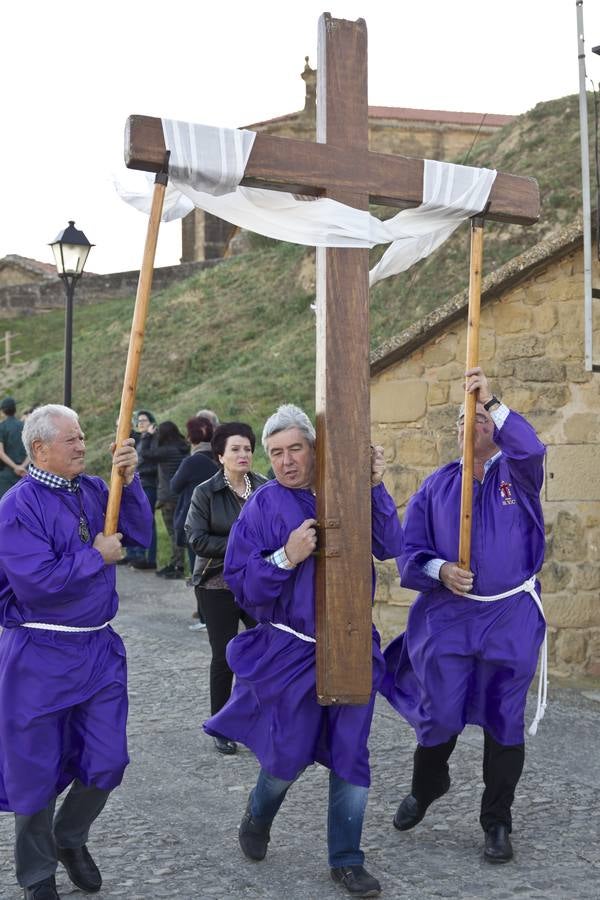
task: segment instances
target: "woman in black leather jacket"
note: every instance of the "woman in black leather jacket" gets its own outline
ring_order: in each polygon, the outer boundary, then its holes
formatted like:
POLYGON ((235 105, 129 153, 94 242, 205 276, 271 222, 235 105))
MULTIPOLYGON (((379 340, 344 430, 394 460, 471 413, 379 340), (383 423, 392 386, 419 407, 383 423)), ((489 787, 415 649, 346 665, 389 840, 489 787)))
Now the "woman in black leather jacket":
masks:
MULTIPOLYGON (((215 475, 195 488, 185 524, 185 531, 189 546, 195 551, 196 559, 192 578, 199 606, 203 611, 212 652, 210 671, 210 692, 211 716, 219 711, 229 699, 234 678, 225 658, 226 645, 238 632, 240 619, 247 628, 257 624, 248 614, 239 608, 223 579, 223 563, 230 530, 247 498, 268 479, 250 471, 256 436, 246 423, 232 422, 218 426, 213 434, 212 445, 215 458, 220 464, 220 469, 215 475)), ((236 742, 215 736, 216 749, 225 754, 234 754, 237 749, 236 742)))

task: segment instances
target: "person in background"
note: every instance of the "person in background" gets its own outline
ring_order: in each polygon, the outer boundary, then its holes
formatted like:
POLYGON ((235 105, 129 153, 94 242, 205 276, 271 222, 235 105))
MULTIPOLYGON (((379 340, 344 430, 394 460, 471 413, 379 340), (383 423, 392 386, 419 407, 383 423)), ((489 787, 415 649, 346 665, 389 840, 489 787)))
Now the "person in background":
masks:
POLYGON ((211 422, 214 429, 221 423, 216 413, 210 409, 201 409, 196 413, 196 417, 208 418, 211 422))
MULTIPOLYGON (((191 447, 191 455, 183 459, 171 480, 170 485, 171 492, 178 497, 174 520, 176 539, 179 546, 187 547, 190 560, 190 572, 193 573, 196 556, 186 540, 184 527, 194 488, 214 475, 218 468, 213 456, 211 442, 213 435, 213 423, 206 417, 192 417, 186 424, 187 437, 191 447)), ((198 620, 189 626, 189 630, 202 630, 206 628, 203 613, 198 602, 197 606, 198 620)))
POLYGON ((156 419, 150 410, 140 409, 136 414, 134 423, 136 430, 136 448, 138 452, 138 472, 142 486, 150 505, 153 514, 151 543, 147 549, 130 558, 131 567, 141 570, 155 570, 157 566, 157 545, 156 524, 154 520, 154 512, 157 500, 157 489, 158 471, 157 462, 144 458, 144 435, 151 434, 148 430, 156 425, 156 419))
POLYGON ((12 397, 5 397, 0 404, 0 410, 3 417, 0 423, 0 497, 4 494, 26 474, 29 461, 21 438, 23 427, 23 422, 16 418, 16 403, 12 397))
POLYGON ((156 507, 160 509, 164 524, 171 542, 171 554, 168 564, 155 572, 157 576, 173 579, 184 578, 184 548, 177 545, 174 524, 174 516, 178 497, 172 493, 170 487, 170 480, 177 470, 181 462, 189 453, 189 445, 174 422, 167 420, 157 426, 150 424, 140 443, 140 447, 143 460, 156 463, 158 472, 156 507))
MULTIPOLYGON (((212 438, 212 447, 220 465, 219 472, 194 489, 185 527, 188 542, 197 556, 192 578, 199 606, 205 618, 212 654, 210 669, 210 697, 211 715, 217 713, 230 697, 233 679, 225 654, 227 643, 237 635, 240 621, 248 628, 256 624, 253 618, 239 607, 223 578, 223 565, 230 530, 247 500, 255 490, 267 481, 264 477, 251 471, 252 458, 255 446, 255 435, 248 424, 231 421, 217 427, 212 438)), ((237 752, 237 743, 215 734, 214 739, 216 750, 228 755, 237 752)))

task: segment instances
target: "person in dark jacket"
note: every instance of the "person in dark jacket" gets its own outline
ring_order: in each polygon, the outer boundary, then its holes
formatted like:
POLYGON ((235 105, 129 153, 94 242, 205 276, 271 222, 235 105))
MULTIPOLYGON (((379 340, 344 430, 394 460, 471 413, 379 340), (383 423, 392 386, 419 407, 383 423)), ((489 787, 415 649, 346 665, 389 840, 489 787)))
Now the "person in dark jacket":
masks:
MULTIPOLYGON (((196 557, 194 552, 187 544, 184 527, 194 488, 214 475, 218 468, 213 456, 211 442, 214 430, 212 422, 208 418, 200 417, 192 417, 186 424, 187 437, 191 447, 191 455, 182 460, 170 483, 171 492, 178 496, 174 519, 176 539, 179 546, 187 547, 190 560, 190 571, 193 572, 196 557)), ((198 604, 198 620, 189 626, 190 630, 201 630, 206 627, 202 610, 198 604)))
POLYGON ((174 524, 174 515, 178 497, 171 492, 170 481, 182 461, 189 453, 189 445, 174 422, 168 420, 160 423, 157 428, 151 424, 141 441, 142 460, 156 463, 158 472, 157 485, 157 506, 161 511, 163 521, 171 542, 171 557, 167 565, 156 571, 155 575, 172 579, 184 577, 184 548, 177 545, 174 524))
MULTIPOLYGON (((237 635, 240 619, 248 629, 257 623, 237 605, 223 578, 223 565, 229 532, 248 497, 267 480, 250 470, 255 444, 255 435, 247 423, 231 422, 216 427, 212 441, 212 447, 221 467, 215 475, 194 489, 185 527, 187 540, 197 556, 192 579, 200 609, 204 612, 212 654, 210 670, 210 694, 211 716, 225 705, 231 693, 233 675, 227 663, 225 652, 227 643, 237 635)), ((214 739, 217 750, 225 755, 237 752, 237 743, 217 735, 214 739)))
POLYGON ((148 434, 150 444, 152 436, 148 429, 156 424, 156 419, 150 411, 142 409, 135 414, 134 420, 135 430, 133 436, 136 442, 136 449, 138 453, 138 465, 137 470, 143 489, 150 504, 153 513, 151 542, 148 548, 142 549, 133 548, 128 551, 123 561, 137 569, 148 570, 156 570, 157 548, 157 538, 154 514, 157 498, 157 463, 143 458, 143 437, 148 434))

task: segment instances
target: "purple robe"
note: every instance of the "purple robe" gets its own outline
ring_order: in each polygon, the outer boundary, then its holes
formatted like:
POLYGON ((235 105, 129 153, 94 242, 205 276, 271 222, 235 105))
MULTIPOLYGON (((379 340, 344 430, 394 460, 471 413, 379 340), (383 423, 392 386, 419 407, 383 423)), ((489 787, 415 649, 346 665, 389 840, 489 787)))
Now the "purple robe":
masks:
MULTIPOLYGON (((68 633, 19 627, 25 621, 84 627, 100 625, 114 618, 118 605, 114 564, 106 566, 100 552, 91 546, 96 534, 103 530, 108 491, 102 479, 83 475, 80 482, 81 501, 91 537, 83 544, 78 532, 80 512, 79 496, 43 484, 27 475, 5 495, 0 503, 0 683, 0 810, 29 815, 42 809, 75 778, 108 791, 119 784, 128 761, 126 741, 127 696, 125 650, 121 639, 110 626, 95 632, 68 633)), ((118 527, 125 544, 147 546, 151 538, 152 513, 137 475, 131 485, 124 488, 118 527)))
MULTIPOLYGON (((483 726, 502 745, 523 743, 526 694, 536 669, 539 648, 545 632, 545 624, 531 595, 523 591, 506 599, 486 603, 458 596, 423 571, 424 564, 435 557, 453 562, 458 559, 462 465, 456 460, 430 475, 410 501, 404 519, 405 548, 398 560, 402 586, 421 591, 409 612, 407 629, 385 649, 386 673, 381 690, 395 709, 414 727, 420 745, 431 746, 446 742, 468 723, 483 726)), ((539 495, 543 480, 544 447, 529 424, 512 410, 501 428, 494 429, 494 440, 502 455, 490 465, 481 483, 474 478, 473 495, 471 569, 474 575, 473 594, 484 596, 496 595, 517 587, 541 569, 544 556, 544 525, 539 495)))
MULTIPOLYGON (((227 646, 227 660, 236 677, 230 701, 204 724, 206 732, 242 742, 254 752, 263 768, 276 777, 290 781, 306 766, 318 761, 352 784, 368 786, 370 782, 367 743, 373 711, 375 692, 384 671, 378 633, 373 628, 373 691, 368 704, 323 707, 316 701, 315 644, 273 627, 272 622, 283 624, 304 635, 315 637, 315 560, 311 556, 293 570, 279 568, 264 558, 286 544, 289 534, 305 520, 316 517, 315 498, 309 490, 289 489, 272 480, 252 495, 232 529, 226 553, 224 575, 239 604, 260 623, 237 636, 227 646)), ((402 535, 395 505, 382 483, 372 490, 372 553, 379 559, 392 558, 402 551, 402 535)))

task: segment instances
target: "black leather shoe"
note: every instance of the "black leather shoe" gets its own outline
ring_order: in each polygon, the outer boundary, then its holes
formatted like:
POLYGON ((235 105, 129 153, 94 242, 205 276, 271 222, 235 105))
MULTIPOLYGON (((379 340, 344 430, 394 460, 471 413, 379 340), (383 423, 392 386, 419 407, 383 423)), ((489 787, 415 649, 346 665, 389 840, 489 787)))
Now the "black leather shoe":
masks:
POLYGON ((171 564, 168 564, 159 569, 154 574, 159 577, 170 577, 175 570, 175 566, 171 564))
POLYGON ((450 787, 450 779, 449 775, 444 789, 434 798, 427 804, 420 803, 412 794, 407 795, 401 802, 396 813, 393 821, 394 827, 401 831, 410 830, 422 821, 429 806, 432 802, 447 793, 450 787))
POLYGON ((358 897, 374 897, 379 895, 381 891, 381 886, 377 879, 370 875, 362 865, 354 865, 352 866, 331 868, 331 877, 333 881, 344 886, 349 893, 358 897))
POLYGON ((485 833, 484 858, 488 861, 494 863, 502 863, 510 861, 513 856, 513 851, 509 835, 509 828, 504 824, 497 823, 489 827, 485 833))
POLYGON ((421 805, 412 794, 408 794, 401 802, 394 817, 393 823, 395 828, 402 831, 408 830, 414 827, 424 818, 427 808, 421 805))
POLYGON ((61 900, 56 888, 55 877, 51 876, 30 886, 24 888, 24 900, 61 900))
POLYGON ((237 751, 237 746, 236 742, 220 736, 215 736, 214 741, 216 749, 221 753, 225 755, 234 755, 237 751))
POLYGON ((64 866, 70 879, 77 887, 86 892, 92 893, 100 891, 102 883, 101 874, 85 845, 74 849, 57 847, 57 858, 64 866))
POLYGON ((261 861, 265 858, 270 838, 270 825, 262 825, 258 823, 252 818, 251 807, 251 799, 252 795, 250 795, 245 812, 239 827, 239 842, 244 855, 250 859, 257 861, 261 861))
POLYGON ((140 559, 138 560, 134 560, 131 562, 131 566, 136 569, 141 570, 155 570, 157 567, 156 563, 151 562, 145 559, 140 559))

